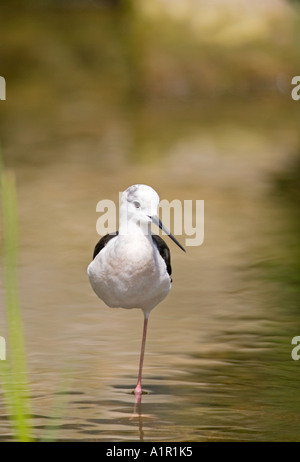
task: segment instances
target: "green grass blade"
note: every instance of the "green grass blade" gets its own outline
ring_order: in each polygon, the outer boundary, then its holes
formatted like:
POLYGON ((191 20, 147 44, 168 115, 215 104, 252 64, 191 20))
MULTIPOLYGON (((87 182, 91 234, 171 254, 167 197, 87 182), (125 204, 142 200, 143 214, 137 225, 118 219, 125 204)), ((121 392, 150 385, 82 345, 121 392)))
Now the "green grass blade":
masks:
POLYGON ((30 409, 29 402, 28 377, 23 336, 20 302, 19 297, 17 273, 18 241, 17 202, 15 174, 12 172, 4 170, 0 158, 0 183, 2 212, 3 232, 3 276, 8 337, 7 342, 7 360, 0 362, 1 375, 5 398, 9 413, 15 432, 15 436, 18 441, 31 441, 31 428, 29 422, 30 409))

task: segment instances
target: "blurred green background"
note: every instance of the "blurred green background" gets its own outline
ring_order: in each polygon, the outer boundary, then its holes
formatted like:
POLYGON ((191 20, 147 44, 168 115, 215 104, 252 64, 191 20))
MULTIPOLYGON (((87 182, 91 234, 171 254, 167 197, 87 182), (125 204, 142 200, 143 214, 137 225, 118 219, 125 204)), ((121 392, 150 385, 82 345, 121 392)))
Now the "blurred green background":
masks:
MULTIPOLYGON (((59 440, 92 439, 114 441, 144 438, 152 441, 261 440, 299 440, 300 401, 297 386, 299 364, 291 360, 291 339, 300 333, 299 308, 300 299, 299 280, 300 269, 299 216, 300 146, 299 139, 300 103, 291 99, 292 77, 300 74, 300 22, 298 1, 184 0, 21 1, 1 1, 0 75, 6 78, 6 101, 0 101, 0 139, 5 166, 15 171, 17 179, 20 235, 19 281, 33 408, 34 437, 38 439, 49 418, 61 371, 71 362, 72 387, 68 391, 68 404, 58 436, 59 440), (171 294, 151 316, 144 377, 150 394, 145 396, 139 421, 130 419, 133 403, 130 393, 136 379, 142 319, 138 312, 108 310, 92 293, 85 274, 96 240, 96 203, 103 198, 118 201, 118 193, 133 183, 148 183, 165 199, 205 199, 205 243, 199 248, 189 248, 186 257, 172 247, 174 282, 171 294)), ((13 439, 7 420, 5 402, 0 402, 0 440, 13 439)), ((6 336, 6 318, 1 307, 0 334, 6 336)), ((0 282, 0 302, 3 307, 3 287, 0 282)))
POLYGON ((299 74, 298 13, 284 1, 255 2, 248 8, 244 2, 228 0, 213 4, 207 1, 157 1, 149 2, 122 0, 108 1, 60 1, 2 2, 1 11, 3 18, 1 56, 1 71, 7 81, 7 102, 1 106, 1 138, 6 158, 40 163, 54 160, 53 151, 60 156, 73 152, 73 143, 83 143, 85 160, 98 156, 105 165, 112 162, 111 154, 100 147, 114 130, 122 132, 127 141, 119 139, 119 144, 124 144, 121 161, 139 161, 143 159, 158 158, 174 143, 174 132, 181 136, 186 133, 230 127, 238 122, 248 132, 253 126, 261 132, 280 132, 286 137, 291 149, 297 144, 297 105, 290 100, 291 76, 299 74))

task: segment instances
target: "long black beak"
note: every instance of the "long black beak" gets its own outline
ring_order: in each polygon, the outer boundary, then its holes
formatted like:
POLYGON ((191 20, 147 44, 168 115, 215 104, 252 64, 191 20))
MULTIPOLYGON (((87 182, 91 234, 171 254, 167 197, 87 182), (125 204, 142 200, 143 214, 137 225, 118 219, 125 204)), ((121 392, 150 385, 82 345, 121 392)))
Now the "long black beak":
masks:
POLYGON ((170 237, 185 253, 186 251, 184 248, 171 233, 163 224, 157 215, 153 215, 153 216, 148 217, 151 218, 152 222, 156 225, 170 237))

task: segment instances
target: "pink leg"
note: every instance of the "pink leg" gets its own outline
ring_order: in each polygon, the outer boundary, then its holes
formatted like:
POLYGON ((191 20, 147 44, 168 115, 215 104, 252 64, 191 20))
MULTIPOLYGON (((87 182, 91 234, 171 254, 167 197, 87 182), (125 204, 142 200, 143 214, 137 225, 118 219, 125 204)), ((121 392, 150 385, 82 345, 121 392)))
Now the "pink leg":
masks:
POLYGON ((145 313, 142 342, 140 358, 139 369, 138 382, 136 387, 134 393, 139 396, 142 394, 142 383, 141 385, 142 379, 142 372, 144 356, 146 340, 147 330, 148 321, 149 313, 145 313))

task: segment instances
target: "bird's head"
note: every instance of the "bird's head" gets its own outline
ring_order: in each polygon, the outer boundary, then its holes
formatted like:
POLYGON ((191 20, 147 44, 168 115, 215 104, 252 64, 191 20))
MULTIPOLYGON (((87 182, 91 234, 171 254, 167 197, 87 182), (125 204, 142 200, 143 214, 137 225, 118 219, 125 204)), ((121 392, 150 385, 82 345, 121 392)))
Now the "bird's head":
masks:
POLYGON ((140 226, 147 225, 151 223, 151 218, 153 215, 157 215, 157 211, 160 199, 158 195, 154 189, 146 185, 137 184, 129 187, 123 192, 121 206, 121 212, 123 212, 123 217, 126 212, 126 217, 127 221, 133 221, 140 226))
POLYGON ((162 223, 157 214, 160 198, 154 189, 149 186, 141 184, 136 184, 128 188, 123 192, 120 207, 120 224, 125 225, 131 221, 143 229, 145 234, 150 234, 150 228, 151 222, 155 224, 161 229, 184 251, 186 250, 181 245, 162 223))

